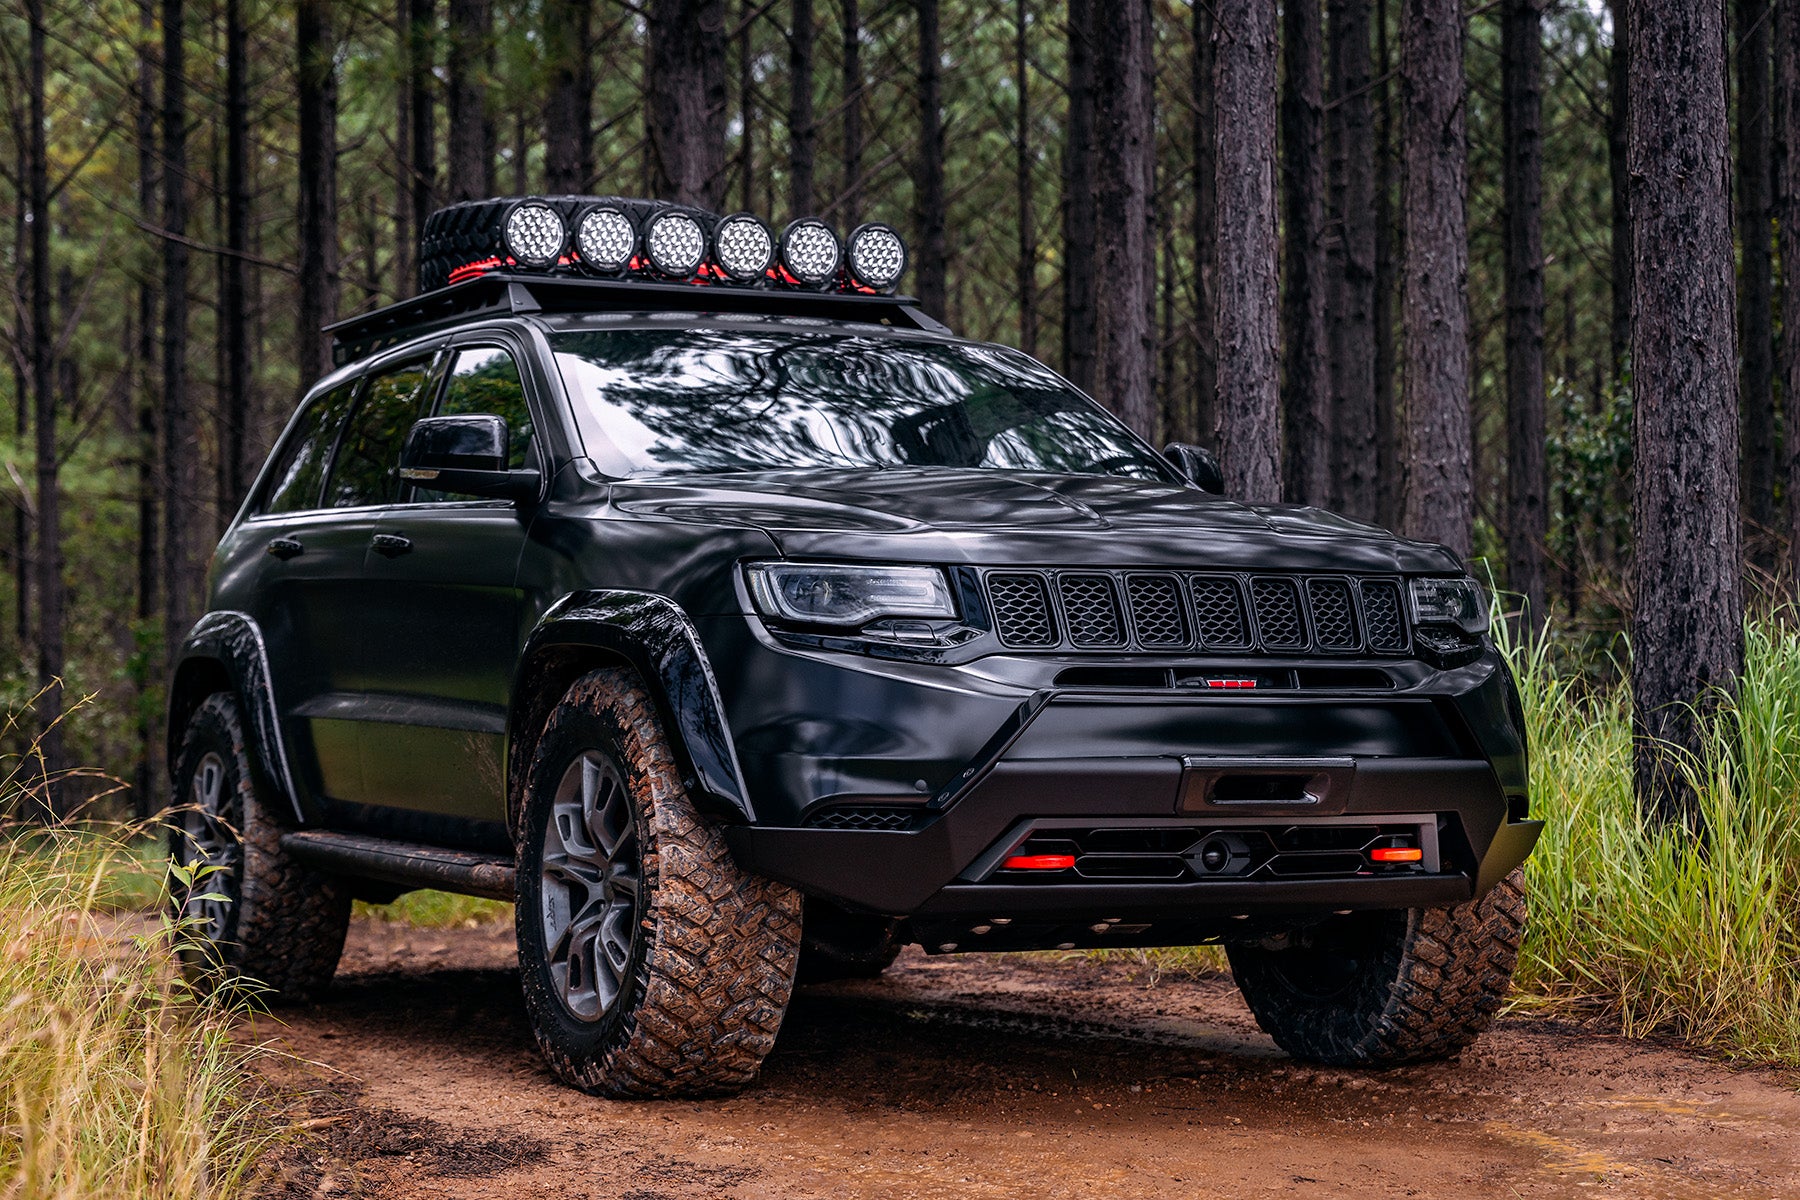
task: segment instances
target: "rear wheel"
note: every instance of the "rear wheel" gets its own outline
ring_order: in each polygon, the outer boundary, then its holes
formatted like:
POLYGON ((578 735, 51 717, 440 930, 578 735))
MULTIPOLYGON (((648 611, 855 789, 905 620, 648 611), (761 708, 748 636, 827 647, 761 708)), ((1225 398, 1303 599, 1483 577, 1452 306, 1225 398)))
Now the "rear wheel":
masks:
POLYGON ((1383 1067, 1452 1057, 1476 1039, 1491 1023, 1510 986, 1527 915, 1522 871, 1516 870, 1485 896, 1452 908, 1349 914, 1315 925, 1279 949, 1260 944, 1228 947, 1233 973, 1259 1025, 1294 1057, 1330 1065, 1383 1067))
POLYGON ((698 814, 681 781, 652 702, 632 673, 605 668, 578 679, 551 715, 534 754, 528 777, 518 875, 517 933, 525 1002, 540 1049, 559 1078, 584 1090, 620 1098, 704 1094, 734 1089, 751 1081, 773 1045, 791 994, 800 935, 800 897, 792 889, 740 870, 717 829, 698 814))
POLYGON ((340 956, 349 920, 351 897, 341 880, 295 861, 279 844, 283 828, 274 815, 276 803, 256 788, 235 696, 220 692, 207 698, 190 717, 176 762, 170 847, 172 861, 182 866, 189 881, 175 880, 175 902, 181 922, 182 959, 191 979, 207 987, 220 983, 239 986, 272 1003, 310 1000, 327 988, 340 956))

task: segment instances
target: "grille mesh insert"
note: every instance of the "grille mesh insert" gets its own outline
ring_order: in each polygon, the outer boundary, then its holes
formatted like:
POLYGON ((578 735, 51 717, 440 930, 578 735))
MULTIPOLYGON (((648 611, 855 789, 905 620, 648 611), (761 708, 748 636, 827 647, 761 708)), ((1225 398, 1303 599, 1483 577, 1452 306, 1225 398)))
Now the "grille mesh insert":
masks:
POLYGON ((1293 580, 1285 578, 1260 577, 1252 581, 1251 589, 1258 633, 1264 646, 1271 649, 1301 649, 1307 645, 1307 633, 1298 590, 1293 580))
POLYGON ((1311 578, 1306 581, 1307 597, 1311 608, 1317 645, 1322 649, 1337 650, 1352 650, 1361 645, 1350 587, 1345 580, 1330 578, 1311 578))
POLYGON ((1401 609, 1400 588, 1393 580, 1363 580, 1360 585, 1364 614, 1370 647, 1376 650, 1394 652, 1406 650, 1408 643, 1407 632, 1401 609))
POLYGON ((1128 603, 1137 640, 1144 648, 1184 648, 1191 644, 1186 615, 1178 579, 1174 576, 1158 575, 1131 575, 1127 580, 1128 603))
POLYGON ((1035 574, 1010 573, 988 575, 987 585, 997 633, 1005 645, 1025 648, 1054 646, 1059 642, 1044 578, 1035 574))
POLYGON ((1197 625, 1202 642, 1208 649, 1246 649, 1250 641, 1240 588, 1236 580, 1226 577, 1196 576, 1191 581, 1197 625))
POLYGON ((1058 577, 1058 587, 1071 642, 1078 647, 1111 647, 1123 645, 1125 640, 1121 615, 1112 579, 1108 575, 1085 574, 1064 574, 1058 577))

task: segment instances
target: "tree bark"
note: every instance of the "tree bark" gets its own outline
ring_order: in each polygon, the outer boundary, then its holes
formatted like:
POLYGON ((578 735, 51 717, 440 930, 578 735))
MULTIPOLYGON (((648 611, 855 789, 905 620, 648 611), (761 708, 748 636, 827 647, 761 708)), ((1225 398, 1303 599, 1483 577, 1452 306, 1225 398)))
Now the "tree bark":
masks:
POLYGON ((1091 394, 1095 388, 1097 353, 1095 309, 1095 265, 1096 243, 1094 112, 1094 0, 1067 0, 1067 74, 1068 110, 1063 151, 1063 232, 1064 236, 1063 301, 1063 374, 1078 387, 1091 394))
POLYGON ((1397 289, 1397 234, 1394 209, 1397 163, 1395 151, 1393 90, 1390 85, 1392 69, 1389 34, 1389 10, 1387 0, 1376 0, 1375 23, 1376 29, 1378 82, 1374 95, 1376 106, 1375 285, 1374 308, 1375 336, 1375 402, 1377 475, 1376 498, 1380 525, 1396 529, 1402 521, 1406 465, 1400 446, 1398 403, 1395 388, 1397 354, 1394 311, 1397 289))
POLYGON ((1506 357, 1508 472, 1506 537, 1509 586, 1525 601, 1523 628, 1532 632, 1548 616, 1544 547, 1548 532, 1544 318, 1544 261, 1541 226, 1542 156, 1541 127, 1541 20, 1543 0, 1506 0, 1502 15, 1502 95, 1505 223, 1506 357))
POLYGON ((248 36, 240 0, 226 0, 226 155, 225 186, 227 255, 222 256, 221 327, 225 365, 225 403, 219 434, 218 508, 221 521, 229 521, 247 494, 252 467, 247 456, 246 439, 250 416, 252 358, 248 321, 248 252, 252 198, 249 183, 249 93, 248 36))
POLYGON ((1283 263, 1285 282, 1282 299, 1283 349, 1282 403, 1285 435, 1284 488, 1288 501, 1324 506, 1330 501, 1330 391, 1325 308, 1326 288, 1325 204, 1327 193, 1324 141, 1322 14, 1319 0, 1287 0, 1283 5, 1285 77, 1280 110, 1283 196, 1283 263))
POLYGON ((1781 468, 1786 502, 1785 531, 1787 537, 1790 592, 1800 598, 1800 20, 1791 9, 1776 9, 1774 26, 1775 96, 1775 154, 1774 193, 1779 233, 1783 314, 1778 366, 1784 405, 1785 442, 1781 468))
POLYGON ((725 180, 726 44, 724 0, 651 0, 647 9, 649 61, 647 90, 651 151, 656 197, 715 210, 723 204, 725 180))
MULTIPOLYGON (((408 0, 410 11, 408 69, 410 96, 410 197, 414 235, 421 233, 436 204, 435 73, 435 0, 408 0)), ((417 286, 416 281, 407 280, 408 291, 417 286)))
POLYGON ((1215 82, 1218 151, 1216 177, 1219 246, 1218 329, 1218 402, 1221 457, 1228 494, 1245 501, 1268 504, 1281 500, 1281 414, 1277 367, 1276 178, 1277 62, 1275 7, 1271 0, 1217 0, 1218 42, 1215 82))
POLYGON ((914 164, 915 224, 919 236, 915 273, 918 297, 925 312, 940 318, 946 317, 948 252, 941 91, 941 54, 938 0, 913 0, 918 32, 918 63, 919 137, 917 157, 914 164))
POLYGON ((1366 521, 1378 520, 1375 297, 1377 220, 1376 187, 1376 142, 1373 125, 1370 0, 1329 0, 1331 90, 1329 131, 1332 222, 1337 231, 1330 268, 1329 330, 1332 469, 1332 506, 1346 515, 1366 521))
POLYGON ((337 317, 339 285, 338 206, 336 190, 337 88, 335 74, 335 38, 330 0, 298 0, 296 27, 299 128, 297 237, 299 242, 298 364, 302 391, 331 370, 330 344, 322 329, 337 317))
POLYGON ((1016 289, 1019 308, 1019 349, 1035 357, 1037 337, 1037 248, 1033 196, 1033 160, 1031 150, 1031 126, 1028 36, 1028 0, 1016 0, 1015 13, 1014 77, 1016 96, 1015 131, 1015 186, 1017 194, 1017 236, 1016 289))
POLYGON ((454 203, 484 198, 492 193, 493 162, 491 121, 486 107, 488 50, 492 29, 492 18, 488 0, 449 0, 446 68, 448 133, 447 152, 447 200, 454 203))
POLYGON ((1217 399, 1218 378, 1217 305, 1218 239, 1217 182, 1217 129, 1215 108, 1216 30, 1210 3, 1193 4, 1191 87, 1194 99, 1193 126, 1193 215, 1196 366, 1193 384, 1193 427, 1187 434, 1216 448, 1218 432, 1217 399))
POLYGON ((544 8, 544 39, 550 86, 545 108, 546 191, 551 194, 582 194, 588 189, 595 174, 592 122, 593 71, 592 66, 592 34, 593 0, 551 0, 544 8))
POLYGON ((1633 0, 1610 0, 1613 23, 1613 42, 1608 67, 1608 130, 1610 198, 1611 315, 1610 334, 1612 379, 1616 383, 1623 380, 1627 370, 1631 343, 1632 241, 1630 218, 1630 183, 1628 171, 1628 134, 1630 103, 1630 50, 1629 27, 1633 0))
POLYGON ((791 28, 789 32, 788 108, 789 148, 789 207, 792 219, 813 215, 815 203, 814 191, 815 129, 813 98, 814 26, 811 0, 791 0, 791 28))
POLYGON ((187 245, 188 199, 187 111, 184 42, 184 0, 162 0, 162 138, 164 167, 162 225, 167 234, 163 243, 163 411, 161 424, 164 495, 163 507, 162 571, 166 592, 164 611, 165 651, 173 658, 193 620, 196 602, 190 525, 198 495, 193 419, 189 406, 187 367, 189 258, 187 245))
POLYGON ((1471 552, 1473 509, 1465 195, 1466 141, 1464 115, 1463 23, 1459 0, 1402 0, 1403 197, 1402 310, 1404 353, 1402 368, 1408 461, 1403 526, 1408 534, 1447 545, 1463 559, 1471 552))
POLYGON ((1738 294, 1743 469, 1742 510, 1749 561, 1767 572, 1775 566, 1777 437, 1773 383, 1773 298, 1770 205, 1772 147, 1770 129, 1770 8, 1768 0, 1736 0, 1737 25, 1738 143, 1736 187, 1742 274, 1738 294))
POLYGON ((837 217, 844 228, 853 229, 861 219, 861 182, 863 143, 862 120, 862 97, 864 85, 861 62, 861 28, 858 0, 840 0, 842 29, 843 181, 837 208, 837 217))
POLYGON ((737 43, 739 120, 741 129, 739 148, 739 175, 741 186, 740 210, 751 211, 757 207, 754 192, 755 176, 757 115, 754 72, 755 54, 755 23, 759 10, 759 0, 742 0, 739 11, 740 21, 737 43))
POLYGON ((1722 6, 1675 0, 1640 0, 1632 5, 1629 54, 1633 66, 1629 137, 1633 263, 1633 304, 1635 607, 1631 623, 1635 788, 1647 817, 1700 827, 1697 799, 1681 764, 1702 759, 1708 730, 1721 699, 1734 690, 1743 655, 1736 352, 1730 200, 1729 111, 1726 97, 1722 6))
POLYGON ((1098 242, 1096 301, 1100 330, 1096 397, 1146 439, 1155 433, 1156 408, 1150 373, 1155 353, 1152 320, 1154 305, 1150 212, 1153 188, 1154 129, 1148 67, 1151 10, 1149 0, 1119 0, 1095 26, 1095 131, 1097 144, 1107 147, 1107 169, 1098 174, 1097 209, 1108 214, 1108 236, 1098 242))
MULTIPOLYGON (((137 404, 136 457, 137 523, 136 638, 148 636, 159 608, 158 569, 156 314, 156 284, 150 264, 146 262, 138 284, 136 346, 137 404)), ((156 78, 153 50, 156 17, 155 0, 138 0, 139 33, 135 125, 137 148, 139 218, 147 225, 155 221, 158 183, 156 120, 157 111, 156 78)), ((161 671, 141 652, 131 659, 135 721, 136 749, 133 776, 134 810, 139 817, 147 817, 160 806, 160 789, 156 786, 158 749, 147 699, 151 673, 161 671)))
POLYGON ((56 396, 57 359, 52 321, 50 254, 50 224, 46 119, 46 37, 44 0, 24 0, 28 27, 27 104, 28 117, 26 202, 30 216, 31 309, 30 352, 35 435, 36 519, 35 591, 38 611, 35 752, 26 780, 36 817, 57 820, 69 812, 59 777, 64 768, 61 729, 64 653, 56 396))

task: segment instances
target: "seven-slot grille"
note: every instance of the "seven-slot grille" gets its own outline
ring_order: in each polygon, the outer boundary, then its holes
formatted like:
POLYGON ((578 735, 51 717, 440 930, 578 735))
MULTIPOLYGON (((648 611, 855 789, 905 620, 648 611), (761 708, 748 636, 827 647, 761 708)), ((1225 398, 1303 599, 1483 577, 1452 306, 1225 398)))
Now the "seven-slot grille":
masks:
POLYGON ((983 580, 996 632, 1005 646, 1022 649, 1051 649, 1301 653, 1404 653, 1409 647, 1408 627, 1402 611, 1400 582, 1395 578, 1322 575, 1005 570, 988 572, 983 580))

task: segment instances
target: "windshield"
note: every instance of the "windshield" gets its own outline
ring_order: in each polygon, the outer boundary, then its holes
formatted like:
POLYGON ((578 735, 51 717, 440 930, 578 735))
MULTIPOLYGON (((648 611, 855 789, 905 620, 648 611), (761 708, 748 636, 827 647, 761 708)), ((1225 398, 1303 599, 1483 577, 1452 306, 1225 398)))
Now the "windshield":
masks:
POLYGON ((785 331, 696 329, 635 329, 559 333, 550 338, 560 372, 585 429, 601 434, 621 462, 600 464, 612 474, 691 473, 816 466, 856 468, 931 467, 1023 470, 1169 480, 1170 469, 1116 420, 1026 355, 998 347, 785 331))

